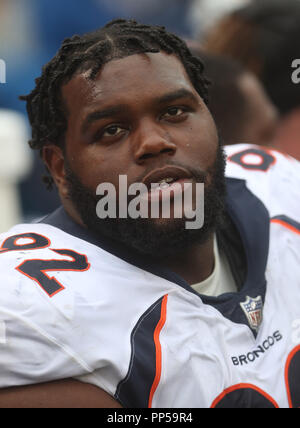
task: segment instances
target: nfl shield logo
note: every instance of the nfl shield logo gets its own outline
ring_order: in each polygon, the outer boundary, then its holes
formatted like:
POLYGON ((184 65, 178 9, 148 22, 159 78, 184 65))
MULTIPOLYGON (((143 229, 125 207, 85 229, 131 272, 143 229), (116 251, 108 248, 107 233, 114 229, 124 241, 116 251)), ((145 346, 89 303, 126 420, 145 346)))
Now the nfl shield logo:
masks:
POLYGON ((261 324, 262 320, 262 316, 263 304, 261 296, 254 298, 247 296, 245 302, 240 303, 241 306, 248 320, 250 327, 257 332, 261 324))

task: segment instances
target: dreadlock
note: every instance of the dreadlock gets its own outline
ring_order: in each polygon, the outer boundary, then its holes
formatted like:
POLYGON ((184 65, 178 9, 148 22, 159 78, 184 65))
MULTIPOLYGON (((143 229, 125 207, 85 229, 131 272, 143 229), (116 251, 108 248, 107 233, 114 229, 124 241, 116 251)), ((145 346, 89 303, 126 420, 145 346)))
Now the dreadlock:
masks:
MULTIPOLYGON (((61 87, 69 81, 77 73, 88 71, 90 79, 95 79, 102 66, 113 59, 126 57, 133 54, 166 52, 168 54, 175 54, 182 62, 188 75, 196 90, 207 104, 207 92, 208 82, 203 75, 203 64, 197 57, 193 56, 183 41, 176 36, 166 31, 164 27, 144 25, 140 24, 133 20, 116 19, 112 21, 99 30, 81 36, 76 35, 63 41, 61 48, 53 59, 43 67, 41 76, 35 80, 36 88, 28 95, 19 98, 27 102, 27 110, 32 130, 32 137, 29 144, 32 149, 41 150, 48 144, 52 143, 64 148, 64 137, 67 127, 67 113, 61 94, 61 87)), ((50 176, 44 178, 48 188, 52 188, 53 182, 50 176)))

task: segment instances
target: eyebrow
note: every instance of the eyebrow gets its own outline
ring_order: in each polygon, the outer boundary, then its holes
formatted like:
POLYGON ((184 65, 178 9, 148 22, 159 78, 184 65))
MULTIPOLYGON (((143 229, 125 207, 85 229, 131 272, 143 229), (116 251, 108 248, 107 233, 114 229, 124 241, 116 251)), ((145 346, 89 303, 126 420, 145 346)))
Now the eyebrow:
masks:
POLYGON ((188 98, 195 102, 198 102, 197 97, 190 91, 184 88, 181 88, 181 89, 168 93, 157 99, 158 104, 164 104, 166 103, 175 101, 181 98, 188 98))
POLYGON ((88 115, 85 119, 82 125, 81 130, 82 133, 85 133, 90 125, 94 122, 103 119, 115 116, 119 114, 125 110, 126 112, 126 106, 122 105, 116 105, 118 106, 109 107, 105 109, 95 111, 89 114, 88 115))
MULTIPOLYGON (((91 124, 99 120, 109 118, 117 115, 129 109, 124 105, 116 105, 102 110, 98 110, 91 113, 87 115, 87 116, 84 120, 81 128, 81 132, 85 133, 91 124)), ((169 93, 167 93, 153 101, 159 105, 164 104, 175 101, 182 98, 189 98, 194 102, 198 102, 197 97, 190 91, 184 88, 180 89, 169 93)))

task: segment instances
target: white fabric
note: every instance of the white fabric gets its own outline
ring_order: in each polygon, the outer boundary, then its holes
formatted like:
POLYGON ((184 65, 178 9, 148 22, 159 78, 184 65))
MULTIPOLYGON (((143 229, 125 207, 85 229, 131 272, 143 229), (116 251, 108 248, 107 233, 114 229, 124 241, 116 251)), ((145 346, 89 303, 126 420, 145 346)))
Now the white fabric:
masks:
POLYGON ((205 280, 199 283, 192 285, 192 288, 200 294, 217 297, 222 294, 227 293, 236 292, 237 288, 233 277, 231 271, 226 255, 224 253, 220 253, 218 246, 217 240, 215 235, 214 240, 214 254, 215 262, 213 271, 211 275, 205 280))

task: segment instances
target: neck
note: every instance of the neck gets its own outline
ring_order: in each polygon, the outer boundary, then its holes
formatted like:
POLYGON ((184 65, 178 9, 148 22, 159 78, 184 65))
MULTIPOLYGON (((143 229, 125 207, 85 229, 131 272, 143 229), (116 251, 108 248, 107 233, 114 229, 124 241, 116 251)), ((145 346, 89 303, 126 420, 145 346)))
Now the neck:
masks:
POLYGON ((195 245, 189 249, 170 257, 164 258, 163 263, 159 263, 165 267, 166 267, 182 277, 188 284, 192 285, 206 280, 213 272, 215 262, 214 255, 214 235, 212 234, 205 244, 199 245, 195 245))

